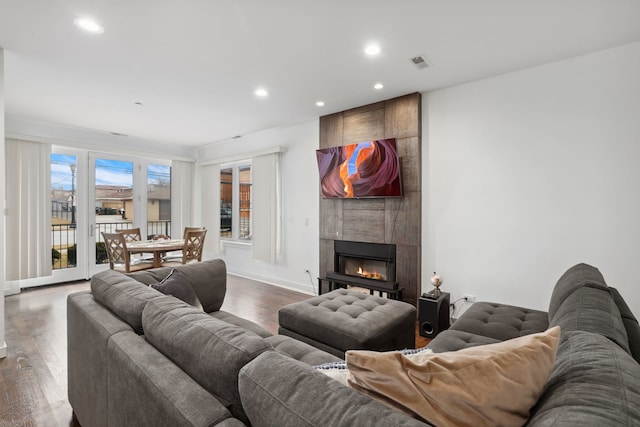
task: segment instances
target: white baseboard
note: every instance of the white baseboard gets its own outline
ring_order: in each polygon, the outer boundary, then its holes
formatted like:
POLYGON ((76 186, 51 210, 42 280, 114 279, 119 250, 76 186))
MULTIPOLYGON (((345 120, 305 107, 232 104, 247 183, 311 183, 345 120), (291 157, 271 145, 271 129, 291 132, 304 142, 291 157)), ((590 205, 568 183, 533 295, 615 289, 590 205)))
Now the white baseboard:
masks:
POLYGON ((4 295, 6 296, 13 295, 20 293, 20 281, 5 281, 4 295))
POLYGON ((307 284, 302 284, 274 278, 263 276, 258 275, 241 273, 232 271, 228 271, 228 274, 269 284, 275 286, 301 293, 312 295, 316 294, 315 288, 311 291, 311 283, 307 284))
POLYGON ((3 341, 2 346, 0 346, 0 358, 5 358, 7 355, 7 346, 5 341, 4 343, 3 341))

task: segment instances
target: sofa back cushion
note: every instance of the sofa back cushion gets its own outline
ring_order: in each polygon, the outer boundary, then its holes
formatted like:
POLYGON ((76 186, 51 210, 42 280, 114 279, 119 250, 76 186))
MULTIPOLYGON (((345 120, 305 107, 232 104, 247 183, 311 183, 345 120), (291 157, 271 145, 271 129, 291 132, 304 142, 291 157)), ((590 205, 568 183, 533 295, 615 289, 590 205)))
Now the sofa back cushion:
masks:
POLYGON ((304 363, 273 351, 267 351, 242 368, 239 378, 239 385, 244 406, 253 426, 301 427, 348 426, 378 426, 425 427, 424 423, 391 408, 335 381, 304 363))
POLYGON ((549 313, 549 320, 553 317, 566 298, 576 290, 585 286, 605 290, 609 289, 602 275, 598 269, 587 264, 581 263, 569 268, 559 279, 554 288, 550 301, 548 313, 549 313))
POLYGON ((563 331, 574 331, 578 330, 597 333, 613 341, 630 354, 629 344, 623 322, 618 309, 610 296, 609 291, 585 286, 576 290, 566 298, 550 320, 550 326, 560 326, 563 331))
POLYGON ((640 425, 640 366, 633 358, 614 343, 598 334, 582 331, 567 331, 563 330, 554 367, 542 395, 531 412, 527 426, 583 426, 640 425))
MULTIPOLYGON (((209 313, 219 310, 223 304, 226 293, 226 281, 227 275, 225 262, 220 259, 213 259, 176 267, 175 268, 188 277, 192 287, 205 312, 209 313)), ((164 268, 154 269, 137 272, 128 275, 140 282, 150 285, 160 282, 168 276, 172 270, 169 266, 164 268)))
POLYGON ((626 330, 630 350, 633 358, 640 363, 640 325, 621 295, 615 288, 610 287, 609 291, 613 300, 620 312, 624 326, 626 330))
POLYGON ((194 290, 190 280, 190 277, 181 270, 173 269, 166 278, 159 283, 150 285, 150 287, 159 291, 167 295, 171 295, 201 310, 202 310, 202 306, 194 290))
POLYGON ((91 290, 95 299, 127 323, 139 334, 143 334, 142 317, 142 312, 147 302, 162 295, 161 293, 119 272, 111 270, 107 270, 94 275, 91 280, 91 290))
POLYGON ((238 373, 242 367, 263 352, 272 349, 270 345, 256 334, 214 318, 181 301, 169 296, 163 296, 149 302, 143 312, 142 319, 146 337, 150 343, 226 406, 236 418, 246 422, 247 418, 241 405, 238 389, 238 373))

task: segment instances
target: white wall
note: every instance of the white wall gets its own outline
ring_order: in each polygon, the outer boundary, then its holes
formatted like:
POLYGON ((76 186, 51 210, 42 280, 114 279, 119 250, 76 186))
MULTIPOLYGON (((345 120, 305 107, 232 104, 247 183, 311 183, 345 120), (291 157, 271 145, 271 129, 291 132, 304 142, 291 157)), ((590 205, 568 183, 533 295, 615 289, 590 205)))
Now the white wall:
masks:
POLYGON ((283 253, 278 258, 277 263, 273 264, 253 260, 250 247, 222 243, 219 257, 225 260, 229 272, 311 294, 315 288, 319 262, 319 209, 318 176, 315 152, 319 143, 319 120, 313 121, 281 129, 277 129, 246 136, 242 138, 212 145, 199 151, 198 161, 203 162, 234 158, 242 159, 244 154, 281 146, 286 150, 282 155, 282 196, 283 253), (305 268, 311 269, 311 276, 304 273, 305 268))
POLYGON ((618 288, 634 312, 640 313, 640 142, 640 42, 596 53, 433 92, 423 97, 423 178, 424 182, 423 277, 424 290, 430 289, 429 276, 435 270, 444 277, 443 290, 451 292, 454 299, 470 293, 479 300, 496 301, 546 310, 553 286, 564 271, 577 262, 587 262, 599 268, 608 284, 618 288))
MULTIPOLYGON (((2 219, 0 222, 0 291, 0 295, 4 296, 5 282, 5 217, 4 213, 5 203, 5 152, 4 93, 4 51, 0 46, 0 197, 1 209, 0 216, 2 219)), ((5 313, 4 315, 5 302, 3 297, 0 306, 0 358, 6 357, 7 351, 5 340, 5 313)))

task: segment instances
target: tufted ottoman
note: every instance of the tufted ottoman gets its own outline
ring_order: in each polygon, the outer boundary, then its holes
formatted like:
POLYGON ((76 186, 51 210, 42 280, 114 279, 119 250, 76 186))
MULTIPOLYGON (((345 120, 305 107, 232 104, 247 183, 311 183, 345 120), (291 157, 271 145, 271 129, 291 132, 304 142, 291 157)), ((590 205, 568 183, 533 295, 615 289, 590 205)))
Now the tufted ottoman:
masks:
POLYGON ((416 308, 407 303, 344 289, 339 289, 301 302, 286 305, 279 310, 279 334, 292 337, 344 359, 346 350, 357 349, 384 351, 415 347, 415 334, 416 308))

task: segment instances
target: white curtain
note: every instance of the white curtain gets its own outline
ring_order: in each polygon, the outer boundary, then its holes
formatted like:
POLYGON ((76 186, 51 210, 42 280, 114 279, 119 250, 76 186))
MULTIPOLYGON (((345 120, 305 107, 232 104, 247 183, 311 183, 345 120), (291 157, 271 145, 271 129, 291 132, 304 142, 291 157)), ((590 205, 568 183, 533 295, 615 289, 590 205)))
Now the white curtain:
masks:
POLYGON ((220 166, 217 164, 204 166, 201 169, 201 192, 200 196, 202 216, 202 225, 208 229, 205 240, 204 252, 208 254, 219 254, 220 236, 220 166))
POLYGON ((252 201, 253 207, 252 211, 253 221, 253 259, 274 263, 280 251, 281 210, 280 179, 280 153, 273 153, 253 158, 252 166, 252 201))
POLYGON ((171 167, 171 230, 172 238, 182 238, 184 227, 189 226, 196 226, 193 222, 192 208, 193 204, 194 172, 194 164, 191 162, 178 161, 174 160, 171 167))
POLYGON ((6 199, 7 206, 6 229, 6 280, 18 280, 49 276, 52 272, 50 177, 50 160, 51 148, 50 144, 12 140, 6 140, 6 199))

